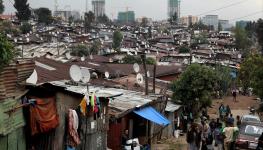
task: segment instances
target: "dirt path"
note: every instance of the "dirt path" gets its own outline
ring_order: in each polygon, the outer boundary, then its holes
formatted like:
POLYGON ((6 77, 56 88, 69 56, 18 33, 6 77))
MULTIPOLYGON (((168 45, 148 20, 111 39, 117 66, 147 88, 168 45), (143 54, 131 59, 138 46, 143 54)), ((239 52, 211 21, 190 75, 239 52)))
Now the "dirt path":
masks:
MULTIPOLYGON (((249 111, 248 107, 254 106, 255 108, 259 106, 259 101, 255 100, 255 97, 239 96, 237 96, 237 98, 238 102, 233 102, 232 96, 231 98, 230 96, 222 99, 217 99, 213 100, 212 104, 212 108, 209 108, 208 110, 208 114, 209 114, 211 118, 217 118, 218 116, 218 109, 221 103, 222 103, 226 106, 227 105, 229 105, 232 112, 234 116, 239 115, 241 116, 249 113, 249 111)), ((159 144, 154 144, 152 147, 153 150, 187 150, 187 145, 185 136, 181 136, 177 139, 173 138, 164 140, 159 144)))

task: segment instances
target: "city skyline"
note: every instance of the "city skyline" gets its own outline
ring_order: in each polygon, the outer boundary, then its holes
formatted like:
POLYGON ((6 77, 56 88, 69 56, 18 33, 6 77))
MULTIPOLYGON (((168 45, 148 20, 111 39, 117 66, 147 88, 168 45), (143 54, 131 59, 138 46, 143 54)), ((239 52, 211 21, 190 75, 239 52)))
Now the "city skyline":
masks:
MULTIPOLYGON (((193 15, 194 16, 202 17, 206 15, 211 14, 219 15, 219 18, 222 19, 230 20, 232 23, 238 20, 255 20, 258 18, 263 17, 263 0, 181 0, 181 16, 193 15), (214 11, 210 11, 218 9, 220 10, 214 11), (225 8, 225 6, 229 6, 225 8)), ((136 18, 144 17, 148 17, 154 20, 160 20, 167 19, 168 0, 107 0, 105 5, 106 9, 106 13, 112 20, 112 18, 116 19, 118 12, 122 11, 126 11, 126 7, 129 7, 129 10, 135 11, 136 18)), ((85 11, 85 0, 75 0, 74 2, 71 0, 58 0, 59 9, 73 10, 77 10, 81 12, 85 11)), ((32 0, 28 0, 32 8, 47 7, 53 11, 54 9, 54 0, 38 0, 39 1, 32 0)), ((11 3, 11 0, 4 0, 5 8, 6 6, 5 13, 8 14, 16 12, 11 3)), ((88 6, 89 10, 92 10, 91 0, 88 0, 89 2, 88 6)))

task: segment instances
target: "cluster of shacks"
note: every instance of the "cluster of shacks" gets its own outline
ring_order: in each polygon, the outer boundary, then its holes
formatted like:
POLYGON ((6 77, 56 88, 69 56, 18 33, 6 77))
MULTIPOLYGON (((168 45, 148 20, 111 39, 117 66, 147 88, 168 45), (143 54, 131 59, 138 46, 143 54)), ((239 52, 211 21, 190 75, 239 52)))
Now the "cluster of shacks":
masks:
POLYGON ((35 64, 32 60, 24 59, 11 64, 3 69, 0 74, 0 149, 7 150, 62 150, 66 149, 89 150, 101 150, 110 149, 117 150, 121 149, 122 143, 122 135, 125 130, 128 130, 128 137, 131 139, 137 138, 141 145, 150 145, 158 141, 163 137, 171 137, 175 128, 177 118, 180 112, 180 106, 170 102, 167 95, 163 93, 146 95, 142 92, 139 92, 117 88, 107 88, 103 86, 93 85, 89 85, 88 90, 86 85, 75 84, 68 80, 53 81, 32 85, 25 82, 32 73, 35 68, 35 64))

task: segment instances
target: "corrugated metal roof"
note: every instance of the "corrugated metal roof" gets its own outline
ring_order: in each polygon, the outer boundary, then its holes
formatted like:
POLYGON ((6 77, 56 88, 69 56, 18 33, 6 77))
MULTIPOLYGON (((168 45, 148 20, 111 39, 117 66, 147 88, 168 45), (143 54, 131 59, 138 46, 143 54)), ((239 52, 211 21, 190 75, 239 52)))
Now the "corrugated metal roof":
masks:
MULTIPOLYGON (((147 105, 161 97, 163 96, 161 95, 157 95, 157 94, 145 96, 144 94, 145 93, 128 90, 113 88, 108 88, 92 86, 89 86, 89 91, 92 92, 96 91, 96 96, 99 97, 106 97, 110 98, 115 97, 110 101, 109 105, 110 109, 111 107, 110 114, 118 118, 119 117, 137 108, 147 105)), ((48 82, 52 85, 65 88, 65 90, 75 93, 84 95, 87 91, 87 87, 83 85, 75 86, 65 84, 69 81, 65 80, 61 80, 63 81, 58 81, 48 82)))
POLYGON ((170 101, 168 101, 166 106, 165 111, 169 112, 173 112, 178 110, 179 108, 180 110, 181 105, 176 104, 170 101))
POLYGON ((0 100, 6 99, 6 98, 14 96, 17 89, 17 84, 24 82, 32 73, 34 69, 34 63, 32 60, 28 59, 23 59, 19 60, 15 63, 13 63, 8 66, 3 68, 3 69, 0 73, 0 100))

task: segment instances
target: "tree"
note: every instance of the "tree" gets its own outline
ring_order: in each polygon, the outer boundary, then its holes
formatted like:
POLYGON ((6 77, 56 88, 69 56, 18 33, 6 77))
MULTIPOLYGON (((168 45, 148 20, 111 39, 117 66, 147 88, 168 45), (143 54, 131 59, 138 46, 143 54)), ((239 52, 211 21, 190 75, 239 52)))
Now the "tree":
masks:
POLYGON ((71 16, 69 18, 68 16, 68 21, 69 25, 72 25, 73 21, 74 23, 74 18, 75 17, 71 16))
POLYGON ((244 60, 240 67, 238 79, 240 80, 242 86, 245 93, 247 93, 249 87, 252 87, 254 92, 262 99, 263 97, 263 87, 262 76, 263 72, 262 68, 263 64, 263 57, 259 55, 251 55, 244 60))
POLYGON ((0 0, 0 14, 2 14, 4 12, 5 8, 3 2, 3 0, 0 0))
POLYGON ((147 58, 146 59, 146 64, 151 65, 155 65, 156 64, 156 60, 154 58, 150 57, 149 57, 147 58))
POLYGON ((179 53, 189 53, 190 52, 190 48, 186 46, 181 46, 179 49, 179 53))
POLYGON ((0 31, 3 35, 10 34, 16 36, 18 36, 20 33, 19 29, 15 26, 13 25, 11 21, 5 20, 3 21, 1 21, 0 24, 0 31))
POLYGON ((211 94, 214 90, 214 86, 216 85, 218 79, 217 78, 215 71, 211 68, 206 66, 202 66, 198 64, 193 64, 189 66, 188 66, 186 70, 180 76, 178 80, 172 82, 173 100, 176 101, 181 101, 182 103, 190 108, 196 108, 191 110, 195 113, 195 116, 200 106, 206 107, 211 105, 211 94))
POLYGON ((1 70, 4 66, 9 64, 11 60, 15 57, 14 48, 12 44, 1 34, 0 35, 0 72, 1 70))
POLYGON ((168 22, 169 20, 170 24, 175 24, 173 23, 177 24, 178 22, 178 15, 176 11, 171 17, 172 18, 169 18, 168 22))
POLYGON ((242 52, 243 56, 247 56, 249 53, 249 49, 251 44, 250 40, 249 40, 245 29, 241 28, 237 26, 234 31, 235 33, 235 40, 236 48, 242 52))
POLYGON ((261 50, 263 54, 263 20, 261 19, 259 19, 256 24, 256 30, 258 41, 261 46, 261 50))
POLYGON ((123 37, 122 33, 118 30, 116 30, 113 34, 113 46, 112 44, 113 49, 119 51, 120 49, 123 37))
POLYGON ((83 44, 78 44, 80 45, 73 46, 71 51, 71 55, 76 56, 83 57, 81 56, 86 56, 90 55, 90 51, 89 47, 83 44))
POLYGON ((88 13, 85 13, 84 18, 84 23, 85 31, 86 33, 91 30, 91 25, 94 21, 95 20, 95 16, 93 12, 89 11, 88 13))
POLYGON ((142 19, 141 26, 146 27, 148 23, 148 18, 144 17, 142 19))
POLYGON ((223 29, 222 24, 220 23, 218 23, 218 31, 222 31, 223 29))
POLYGON ((29 7, 29 3, 28 5, 27 0, 15 0, 14 6, 16 9, 17 10, 16 15, 19 21, 27 21, 29 20, 31 16, 31 12, 29 7))
POLYGON ((98 16, 97 18, 97 22, 105 24, 107 24, 111 21, 110 20, 106 14, 102 15, 104 16, 98 16))
POLYGON ((29 33, 32 29, 32 27, 29 23, 25 22, 20 26, 21 33, 22 32, 24 34, 25 34, 29 33))
POLYGON ((50 24, 52 21, 52 15, 51 10, 50 10, 47 8, 39 8, 35 10, 35 14, 37 15, 37 19, 39 23, 41 23, 50 24))
POLYGON ((100 52, 101 46, 101 42, 99 40, 95 40, 97 41, 94 41, 90 49, 90 53, 94 54, 98 54, 99 50, 100 52))
POLYGON ((123 63, 126 64, 132 64, 136 63, 141 64, 142 62, 141 58, 136 56, 128 55, 126 55, 122 60, 123 63))

